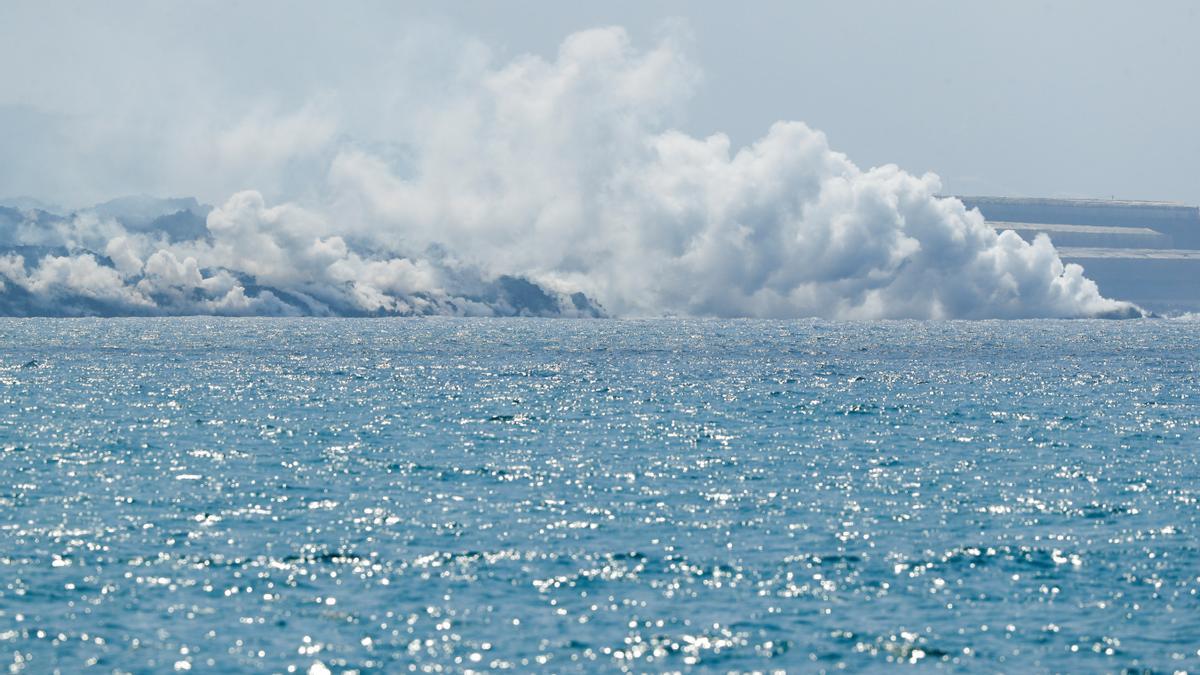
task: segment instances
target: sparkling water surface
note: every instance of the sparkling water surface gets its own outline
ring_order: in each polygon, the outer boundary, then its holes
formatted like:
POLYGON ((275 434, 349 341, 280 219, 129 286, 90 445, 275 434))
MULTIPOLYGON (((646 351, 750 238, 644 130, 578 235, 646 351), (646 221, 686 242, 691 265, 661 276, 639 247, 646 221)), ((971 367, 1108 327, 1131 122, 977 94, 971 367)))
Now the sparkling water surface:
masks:
POLYGON ((0 666, 16 671, 384 672, 489 670, 600 671, 891 670, 910 667, 1023 671, 1200 670, 1200 393, 1197 388, 1200 324, 1189 321, 882 322, 195 319, 0 320, 0 666))

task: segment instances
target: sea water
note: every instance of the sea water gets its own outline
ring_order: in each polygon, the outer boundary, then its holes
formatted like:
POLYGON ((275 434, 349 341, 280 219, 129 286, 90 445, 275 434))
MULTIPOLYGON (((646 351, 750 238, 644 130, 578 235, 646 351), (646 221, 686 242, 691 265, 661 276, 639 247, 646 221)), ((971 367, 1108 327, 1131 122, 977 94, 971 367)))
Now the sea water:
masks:
POLYGON ((0 665, 16 671, 393 672, 461 671, 870 670, 904 665, 997 671, 1200 670, 1200 392, 1197 388, 1200 324, 1188 321, 881 322, 209 319, 0 320, 0 665))

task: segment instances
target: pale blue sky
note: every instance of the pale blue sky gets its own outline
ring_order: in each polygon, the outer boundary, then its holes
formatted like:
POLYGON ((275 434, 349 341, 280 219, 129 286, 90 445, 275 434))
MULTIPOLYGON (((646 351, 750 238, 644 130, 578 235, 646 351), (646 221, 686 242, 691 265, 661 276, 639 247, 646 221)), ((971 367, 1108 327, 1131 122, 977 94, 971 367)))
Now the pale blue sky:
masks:
POLYGON ((215 201, 241 181, 272 182, 285 197, 289 178, 247 171, 224 180, 207 174, 186 148, 203 148, 212 130, 300 110, 338 110, 339 132, 366 142, 405 142, 390 112, 429 94, 462 55, 486 46, 500 63, 528 51, 550 57, 567 33, 614 23, 628 28, 636 46, 649 48, 665 30, 690 34, 689 54, 704 76, 690 102, 674 122, 690 134, 728 133, 737 144, 756 140, 775 119, 798 119, 826 132, 833 146, 862 166, 893 162, 912 172, 936 171, 949 191, 965 194, 1115 197, 1200 202, 1200 2, 770 2, 731 4, 676 2, 476 2, 448 3, 144 2, 68 3, 5 1, 0 11, 0 196, 26 195, 73 205, 127 193, 193 195, 215 201))

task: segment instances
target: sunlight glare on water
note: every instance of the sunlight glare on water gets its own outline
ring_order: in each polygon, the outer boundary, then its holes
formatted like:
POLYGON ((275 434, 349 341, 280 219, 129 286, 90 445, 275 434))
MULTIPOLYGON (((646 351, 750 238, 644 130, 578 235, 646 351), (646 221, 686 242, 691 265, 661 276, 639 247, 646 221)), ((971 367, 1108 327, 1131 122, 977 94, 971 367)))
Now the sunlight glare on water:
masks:
POLYGON ((484 670, 852 669, 906 663, 1008 670, 1200 669, 1200 469, 1196 323, 1183 321, 882 322, 462 320, 246 320, 245 319, 0 320, 0 663, 14 671, 163 670, 316 672, 484 670))

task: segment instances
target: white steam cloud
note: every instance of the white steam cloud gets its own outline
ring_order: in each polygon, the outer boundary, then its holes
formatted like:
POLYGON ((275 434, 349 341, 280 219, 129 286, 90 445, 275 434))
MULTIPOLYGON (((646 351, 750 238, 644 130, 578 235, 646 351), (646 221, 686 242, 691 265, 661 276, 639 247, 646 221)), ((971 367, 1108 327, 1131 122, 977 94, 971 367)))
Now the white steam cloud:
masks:
POLYGON ((863 170, 829 147, 823 134, 797 122, 780 122, 749 147, 735 148, 724 134, 699 139, 670 129, 669 119, 686 102, 699 74, 670 37, 649 51, 636 50, 620 28, 584 31, 567 37, 553 61, 527 55, 496 69, 479 63, 465 73, 449 100, 411 107, 410 142, 399 154, 347 139, 312 107, 274 120, 257 117, 221 136, 213 151, 225 156, 269 156, 274 167, 296 151, 328 165, 318 197, 269 205, 258 191, 241 191, 207 213, 195 204, 161 209, 147 223, 117 209, 97 209, 59 218, 31 210, 0 217, 0 310, 7 314, 407 314, 660 315, 865 318, 1082 317, 1136 315, 1133 305, 1103 298, 1078 265, 1064 265, 1046 237, 1028 244, 1011 232, 997 233, 956 199, 940 198, 936 175, 913 176, 892 165, 863 170))

